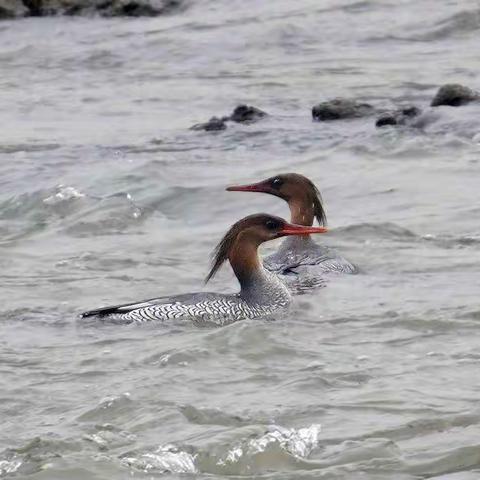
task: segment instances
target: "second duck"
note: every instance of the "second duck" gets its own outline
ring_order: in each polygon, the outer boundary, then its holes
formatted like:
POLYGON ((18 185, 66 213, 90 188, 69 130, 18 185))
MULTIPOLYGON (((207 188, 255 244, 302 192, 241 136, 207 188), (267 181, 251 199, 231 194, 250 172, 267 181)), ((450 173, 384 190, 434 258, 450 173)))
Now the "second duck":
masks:
MULTIPOLYGON (((357 268, 334 250, 326 246, 315 243, 309 234, 285 239, 277 251, 264 259, 264 265, 267 270, 284 275, 300 275, 312 278, 330 273, 357 273, 357 268)), ((327 220, 320 193, 312 181, 302 175, 295 173, 285 173, 268 178, 259 182, 246 185, 227 186, 227 191, 253 192, 267 193, 283 199, 288 203, 291 214, 291 222, 302 226, 312 226, 315 218, 321 226, 326 226, 327 220)))

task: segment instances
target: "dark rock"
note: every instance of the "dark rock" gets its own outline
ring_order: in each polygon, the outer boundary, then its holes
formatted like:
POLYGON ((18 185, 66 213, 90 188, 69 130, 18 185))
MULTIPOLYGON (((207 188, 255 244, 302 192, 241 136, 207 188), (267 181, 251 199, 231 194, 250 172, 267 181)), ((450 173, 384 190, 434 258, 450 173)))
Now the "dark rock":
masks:
POLYGON ((224 116, 220 118, 216 117, 212 117, 208 122, 197 124, 191 127, 192 130, 217 131, 227 129, 226 121, 233 121, 239 123, 253 123, 268 115, 267 113, 253 106, 242 105, 238 105, 234 110, 230 116, 224 116))
POLYGON ((212 117, 208 122, 201 123, 194 125, 189 129, 199 131, 201 130, 206 131, 216 131, 225 130, 227 127, 225 120, 229 117, 224 117, 220 118, 216 117, 212 117))
MULTIPOLYGON (((121 16, 139 17, 140 16, 155 16, 169 13, 183 6, 184 0, 21 0, 31 16, 68 15, 98 15, 106 17, 121 16)), ((6 0, 0 0, 1 3, 6 0)))
POLYGON ((469 88, 459 84, 446 84, 441 87, 436 94, 431 103, 432 107, 444 105, 453 106, 459 106, 467 104, 473 101, 480 101, 480 94, 469 88))
POLYGON ((398 109, 382 113, 376 121, 376 126, 380 127, 388 125, 403 125, 407 124, 414 118, 420 115, 421 111, 418 107, 414 106, 405 106, 398 109))
POLYGON ((376 127, 380 127, 388 125, 397 125, 398 121, 396 116, 394 112, 385 112, 377 119, 375 123, 376 127))
POLYGON ((23 3, 28 10, 30 16, 41 16, 43 13, 43 0, 23 0, 23 3))
POLYGON ((0 0, 0 19, 8 19, 25 16, 29 13, 28 9, 24 6, 20 0, 0 0))
POLYGON ((316 105, 312 108, 312 116, 314 120, 321 121, 325 121, 341 119, 356 118, 369 116, 375 113, 374 107, 369 104, 356 101, 351 99, 339 98, 335 98, 335 99, 320 103, 316 105))
POLYGON ((99 10, 99 13, 104 16, 128 16, 132 17, 147 16, 155 16, 170 13, 182 6, 181 0, 117 0, 115 1, 109 0, 107 6, 99 10))
POLYGON ((267 116, 267 113, 253 106, 243 105, 238 105, 234 110, 228 119, 235 122, 242 123, 252 123, 257 121, 267 116))
POLYGON ((421 114, 422 110, 417 107, 413 105, 408 105, 410 106, 405 106, 400 109, 401 114, 405 117, 415 117, 421 114))

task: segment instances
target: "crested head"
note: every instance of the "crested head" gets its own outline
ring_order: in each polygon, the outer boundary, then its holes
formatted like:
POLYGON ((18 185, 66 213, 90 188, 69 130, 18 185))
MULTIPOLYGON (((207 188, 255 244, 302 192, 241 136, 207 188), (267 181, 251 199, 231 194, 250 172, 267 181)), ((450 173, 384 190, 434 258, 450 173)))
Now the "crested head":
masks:
POLYGON ((207 283, 217 272, 225 261, 229 260, 235 249, 238 248, 238 241, 240 237, 244 237, 243 240, 251 244, 256 248, 262 243, 270 239, 276 238, 275 231, 281 229, 286 222, 281 218, 266 214, 255 214, 243 218, 235 223, 230 228, 216 247, 213 253, 213 258, 212 267, 204 282, 207 283))
POLYGON ((232 225, 214 250, 213 257, 212 267, 204 282, 208 282, 217 272, 223 263, 228 259, 231 263, 237 277, 247 275, 257 268, 261 268, 257 253, 258 246, 264 242, 288 235, 307 235, 311 233, 322 233, 326 231, 326 228, 308 227, 291 224, 279 217, 263 213, 252 215, 245 217, 232 225))
POLYGON ((320 192, 313 182, 305 176, 295 173, 285 173, 273 176, 254 184, 228 187, 227 191, 245 191, 269 193, 285 200, 289 205, 292 212, 292 222, 305 224, 307 223, 312 224, 314 216, 320 225, 326 226, 327 220, 320 192), (301 217, 305 217, 303 221, 301 217))

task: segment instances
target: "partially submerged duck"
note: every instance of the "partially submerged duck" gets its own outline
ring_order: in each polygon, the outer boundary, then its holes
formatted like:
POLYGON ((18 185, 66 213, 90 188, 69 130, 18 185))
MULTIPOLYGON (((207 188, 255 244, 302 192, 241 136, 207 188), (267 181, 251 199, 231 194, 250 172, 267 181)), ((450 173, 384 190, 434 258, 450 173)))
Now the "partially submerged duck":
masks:
MULTIPOLYGON (((299 237, 285 239, 277 251, 264 259, 264 265, 267 270, 285 275, 290 274, 299 274, 311 277, 333 272, 340 273, 357 273, 355 266, 332 249, 314 242, 310 235, 303 235, 299 237)), ((293 173, 277 175, 253 184, 233 186, 227 187, 226 191, 255 192, 267 193, 283 199, 288 203, 291 214, 291 222, 295 224, 312 227, 315 217, 320 225, 326 226, 327 220, 320 193, 312 181, 302 175, 293 173)))
POLYGON ((285 236, 302 236, 326 232, 326 228, 291 224, 278 217, 265 214, 257 214, 243 218, 232 226, 216 248, 212 267, 206 278, 206 283, 215 275, 224 262, 228 260, 240 284, 240 292, 235 295, 202 292, 168 297, 161 297, 134 303, 101 308, 83 313, 82 317, 102 317, 110 320, 124 322, 140 322, 156 320, 189 319, 198 322, 208 322, 223 324, 248 318, 254 318, 269 314, 288 305, 292 298, 290 292, 277 276, 264 268, 258 256, 258 247, 264 242, 285 236))

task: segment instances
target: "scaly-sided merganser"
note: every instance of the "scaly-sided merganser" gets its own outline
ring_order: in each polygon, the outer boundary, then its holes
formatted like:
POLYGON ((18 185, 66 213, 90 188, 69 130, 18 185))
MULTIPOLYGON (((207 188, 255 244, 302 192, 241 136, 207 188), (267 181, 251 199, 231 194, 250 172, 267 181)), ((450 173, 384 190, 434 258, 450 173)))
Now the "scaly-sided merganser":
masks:
MULTIPOLYGON (((344 273, 357 273, 356 267, 332 249, 314 242, 308 234, 304 236, 286 239, 275 253, 264 259, 264 265, 267 270, 284 275, 293 274, 299 274, 303 276, 307 276, 311 279, 319 275, 331 272, 344 273)), ((277 175, 254 184, 227 187, 226 191, 257 192, 269 193, 283 199, 288 203, 291 214, 291 222, 298 225, 312 226, 315 217, 320 225, 326 226, 326 215, 323 207, 320 193, 312 181, 302 175, 294 173, 277 175)))
POLYGON ((82 317, 98 316, 121 322, 140 322, 153 320, 188 319, 198 322, 224 324, 247 318, 253 318, 269 314, 288 305, 292 299, 289 291, 276 275, 264 269, 258 257, 257 249, 263 242, 289 235, 295 236, 327 232, 325 227, 311 227, 292 224, 278 217, 265 214, 256 214, 244 218, 233 225, 215 249, 213 265, 207 277, 206 282, 213 277, 225 261, 229 261, 240 284, 240 293, 233 295, 210 293, 197 293, 151 299, 137 303, 102 308, 83 313, 82 317))

